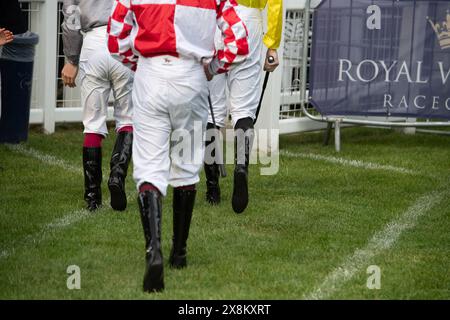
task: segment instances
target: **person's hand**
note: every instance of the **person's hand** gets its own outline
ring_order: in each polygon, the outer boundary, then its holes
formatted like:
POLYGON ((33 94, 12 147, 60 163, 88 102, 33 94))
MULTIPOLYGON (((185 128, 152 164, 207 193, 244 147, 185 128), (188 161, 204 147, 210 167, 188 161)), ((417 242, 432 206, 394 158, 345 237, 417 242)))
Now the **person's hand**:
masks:
POLYGON ((72 88, 76 87, 75 79, 76 79, 78 72, 78 66, 74 65, 71 63, 66 63, 61 73, 61 75, 64 85, 69 87, 72 88))
POLYGON ((13 33, 8 30, 4 29, 5 28, 0 28, 0 46, 2 46, 13 41, 14 37, 13 38, 13 33))
POLYGON ((209 70, 209 63, 203 63, 203 66, 204 70, 207 80, 207 81, 211 81, 213 79, 214 75, 211 74, 209 70))
POLYGON ((279 60, 277 50, 273 49, 268 49, 267 51, 265 63, 264 67, 264 71, 271 72, 275 71, 276 69, 279 65, 279 60), (272 59, 273 57, 273 61, 272 59))

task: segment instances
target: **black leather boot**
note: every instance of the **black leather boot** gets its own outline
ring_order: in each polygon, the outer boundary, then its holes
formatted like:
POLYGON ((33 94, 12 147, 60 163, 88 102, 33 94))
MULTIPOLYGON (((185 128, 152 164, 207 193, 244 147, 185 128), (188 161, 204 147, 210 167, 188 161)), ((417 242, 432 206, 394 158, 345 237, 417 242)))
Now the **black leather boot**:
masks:
POLYGON ((127 199, 125 189, 125 181, 129 164, 132 156, 132 152, 133 132, 122 132, 118 134, 110 162, 110 168, 111 170, 108 185, 111 196, 111 206, 114 210, 121 211, 125 211, 127 204, 127 199))
POLYGON ((220 172, 217 164, 208 165, 205 162, 204 167, 206 179, 206 185, 207 189, 206 194, 206 201, 212 205, 219 205, 221 201, 221 194, 219 182, 219 176, 220 172))
POLYGON ((236 133, 235 142, 235 164, 234 177, 232 201, 232 207, 235 213, 243 213, 247 207, 248 203, 248 169, 254 134, 253 129, 253 120, 250 118, 246 118, 238 121, 235 128, 236 133))
MULTIPOLYGON (((207 164, 205 161, 204 165, 204 169, 206 178, 206 185, 207 189, 206 194, 206 200, 212 205, 218 205, 221 200, 221 195, 219 181, 219 176, 220 174, 218 165, 214 162, 213 164, 207 164)), ((214 143, 215 143, 215 137, 213 136, 210 141, 205 141, 205 148, 214 143)), ((207 125, 207 130, 212 130, 216 129, 219 130, 219 128, 216 128, 213 124, 209 123, 207 125)), ((215 158, 215 151, 212 151, 211 156, 215 158)))
POLYGON ((102 171, 101 167, 102 159, 102 149, 100 148, 83 147, 83 166, 85 185, 85 189, 84 198, 87 204, 87 209, 90 211, 94 211, 101 207, 102 199, 101 187, 102 177, 102 171))
POLYGON ((162 207, 161 196, 158 191, 147 191, 139 193, 138 202, 140 210, 141 220, 144 232, 146 247, 146 266, 143 284, 143 290, 146 292, 159 292, 164 290, 163 258, 161 248, 161 227, 162 207))
POLYGON ((174 268, 183 268, 187 266, 187 257, 186 259, 187 251, 187 242, 192 216, 193 209, 196 195, 196 190, 186 190, 175 188, 173 195, 173 240, 169 263, 174 268))

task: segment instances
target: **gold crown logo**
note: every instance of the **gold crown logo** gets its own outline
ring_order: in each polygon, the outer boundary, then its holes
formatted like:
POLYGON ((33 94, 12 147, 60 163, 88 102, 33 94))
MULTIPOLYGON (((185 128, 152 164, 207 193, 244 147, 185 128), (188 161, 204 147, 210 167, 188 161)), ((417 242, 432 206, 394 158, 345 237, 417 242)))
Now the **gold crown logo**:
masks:
POLYGON ((432 22, 430 18, 428 16, 427 18, 436 34, 438 38, 439 42, 440 45, 442 49, 450 49, 450 12, 448 9, 447 12, 446 21, 441 24, 437 23, 436 24, 432 22))

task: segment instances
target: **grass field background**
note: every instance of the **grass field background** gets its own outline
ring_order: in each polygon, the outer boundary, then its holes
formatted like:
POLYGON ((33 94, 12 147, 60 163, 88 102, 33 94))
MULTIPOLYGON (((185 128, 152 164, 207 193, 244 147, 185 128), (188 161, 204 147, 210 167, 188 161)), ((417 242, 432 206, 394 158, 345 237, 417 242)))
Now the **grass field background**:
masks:
MULTIPOLYGON (((203 175, 199 188, 188 247, 188 268, 184 270, 165 269, 166 291, 160 294, 145 295, 141 290, 144 265, 144 241, 139 218, 135 188, 131 175, 126 179, 130 200, 126 213, 116 213, 109 208, 106 181, 114 134, 104 141, 103 176, 104 209, 94 214, 84 211, 81 154, 82 133, 80 127, 62 126, 54 135, 46 136, 33 129, 28 142, 18 147, 0 145, 0 299, 306 299, 319 289, 327 293, 321 298, 338 299, 450 299, 450 137, 424 134, 406 135, 392 130, 353 128, 343 130, 343 152, 336 154, 332 145, 324 147, 322 134, 313 133, 281 137, 280 172, 274 176, 260 176, 258 166, 252 166, 250 178, 250 206, 243 216, 234 214, 231 207, 232 176, 221 181, 223 202, 220 206, 213 208, 206 204, 203 175), (355 253, 370 247, 371 238, 411 210, 419 211, 424 212, 388 247, 375 252, 361 263, 354 261, 355 253), (380 290, 369 290, 366 285, 368 265, 378 265, 382 273, 380 290), (68 265, 78 265, 81 269, 81 290, 67 290, 68 265), (339 266, 356 266, 351 275, 340 274, 339 266), (420 207, 420 198, 432 196, 426 208, 420 207), (360 167, 344 161, 359 160, 360 167), (389 170, 386 166, 405 169, 401 171, 389 170)), ((171 191, 163 203, 163 248, 166 262, 169 256, 172 222, 171 191)))

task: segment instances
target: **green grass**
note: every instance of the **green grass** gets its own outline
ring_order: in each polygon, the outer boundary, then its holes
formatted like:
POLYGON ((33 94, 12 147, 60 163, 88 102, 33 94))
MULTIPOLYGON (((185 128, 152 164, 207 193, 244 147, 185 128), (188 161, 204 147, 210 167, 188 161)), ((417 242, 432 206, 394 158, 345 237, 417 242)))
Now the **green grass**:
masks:
MULTIPOLYGON (((0 299, 300 299, 321 284, 327 275, 340 265, 359 248, 364 248, 373 235, 401 215, 421 197, 434 191, 445 192, 446 196, 420 219, 414 228, 406 230, 392 248, 374 256, 370 263, 381 267, 382 273, 382 290, 368 290, 366 266, 332 295, 332 299, 450 299, 450 137, 420 134, 411 136, 390 130, 353 128, 343 130, 343 152, 336 155, 333 146, 322 147, 322 135, 315 133, 281 137, 281 149, 296 153, 310 153, 400 167, 416 171, 416 175, 348 167, 316 160, 281 156, 279 173, 274 176, 260 176, 257 165, 251 168, 249 209, 242 215, 233 214, 230 203, 232 183, 231 177, 221 181, 223 203, 214 209, 206 204, 204 180, 200 185, 189 240, 189 267, 184 270, 165 269, 166 290, 160 294, 147 295, 141 291, 144 262, 144 242, 137 208, 135 187, 131 177, 127 178, 127 189, 132 196, 126 213, 116 213, 106 207, 97 214, 86 214, 71 224, 53 228, 47 226, 66 216, 72 217, 83 208, 83 177, 56 166, 50 166, 0 145, 0 249, 9 255, 0 259, 0 299), (66 269, 70 264, 81 267, 81 290, 68 290, 66 269)), ((56 157, 75 167, 81 167, 81 131, 79 127, 68 126, 59 128, 56 134, 47 137, 34 129, 26 146, 56 157)), ((171 228, 171 193, 164 201, 163 224, 163 248, 166 261, 170 250, 171 228)), ((113 133, 104 143, 104 182, 107 178, 109 157, 114 139, 113 133)), ((109 196, 103 182, 104 200, 109 196)))

